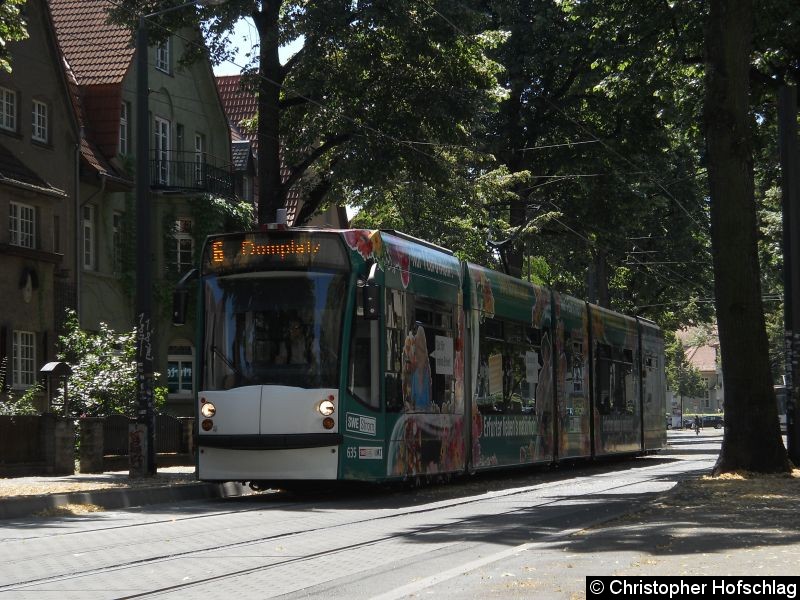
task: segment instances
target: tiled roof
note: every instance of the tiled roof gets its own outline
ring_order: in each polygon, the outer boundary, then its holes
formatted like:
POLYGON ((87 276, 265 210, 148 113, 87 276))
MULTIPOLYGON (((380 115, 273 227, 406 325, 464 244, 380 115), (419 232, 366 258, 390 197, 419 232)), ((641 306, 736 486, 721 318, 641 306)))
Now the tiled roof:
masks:
POLYGON ((676 332, 677 337, 682 343, 686 357, 690 364, 702 372, 714 372, 717 368, 717 350, 719 343, 717 332, 715 328, 699 337, 697 328, 690 328, 676 332))
MULTIPOLYGON (((287 211, 287 224, 293 227, 294 225, 302 204, 299 194, 294 187, 287 192, 285 207, 287 211)), ((284 171, 288 171, 288 169, 281 168, 283 178, 285 178, 284 171)))
POLYGON ((687 357, 692 366, 693 366, 702 372, 714 372, 717 368, 717 358, 716 349, 712 346, 705 345, 690 349, 687 352, 687 357))
POLYGON ((253 118, 257 113, 258 106, 257 99, 255 95, 241 88, 241 76, 236 74, 231 76, 216 76, 217 86, 225 112, 234 130, 240 137, 253 143, 254 152, 257 152, 257 133, 245 131, 241 126, 242 120, 253 118))
MULTIPOLYGON (((97 173, 106 176, 115 178, 124 183, 133 185, 130 178, 116 170, 99 150, 92 140, 84 134, 81 138, 81 157, 84 164, 97 173)), ((64 67, 72 103, 79 127, 85 132, 88 127, 81 92, 73 72, 68 63, 64 59, 64 67)))
MULTIPOLYGON (((243 130, 240 125, 242 120, 252 118, 257 114, 258 103, 255 95, 241 88, 241 75, 236 75, 216 77, 217 85, 224 109, 231 125, 233 139, 239 138, 247 140, 251 143, 254 154, 258 153, 258 140, 257 133, 243 130)), ((289 225, 293 225, 300 208, 302 201, 296 187, 288 190, 285 207, 287 211, 287 221, 289 225)), ((281 156, 281 179, 285 182, 288 178, 290 173, 281 156)))
POLYGON ((6 182, 14 184, 20 184, 29 188, 35 188, 48 193, 60 195, 66 195, 63 191, 54 187, 44 180, 36 173, 25 165, 9 150, 0 143, 0 182, 6 182))
POLYGON ((80 85, 112 84, 121 82, 130 67, 135 52, 131 42, 131 32, 123 27, 107 24, 108 10, 113 4, 107 0, 49 0, 50 8, 60 46, 80 85))
POLYGON ((250 142, 245 140, 240 141, 232 141, 232 162, 236 171, 245 171, 247 168, 247 162, 250 155, 250 142))

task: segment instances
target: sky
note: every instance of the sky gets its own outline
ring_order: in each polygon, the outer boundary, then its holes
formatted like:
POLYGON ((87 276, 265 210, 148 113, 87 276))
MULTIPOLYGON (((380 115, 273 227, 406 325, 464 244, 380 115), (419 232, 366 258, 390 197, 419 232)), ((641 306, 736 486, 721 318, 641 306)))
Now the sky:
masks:
MULTIPOLYGON (((235 75, 241 73, 241 67, 249 64, 250 60, 245 54, 251 51, 253 44, 258 44, 258 33, 251 19, 241 19, 235 27, 231 41, 233 45, 239 47, 239 52, 235 58, 230 62, 226 62, 214 67, 214 74, 218 76, 225 75, 235 75)), ((302 38, 291 44, 280 49, 280 59, 282 64, 302 46, 303 40, 302 38)))

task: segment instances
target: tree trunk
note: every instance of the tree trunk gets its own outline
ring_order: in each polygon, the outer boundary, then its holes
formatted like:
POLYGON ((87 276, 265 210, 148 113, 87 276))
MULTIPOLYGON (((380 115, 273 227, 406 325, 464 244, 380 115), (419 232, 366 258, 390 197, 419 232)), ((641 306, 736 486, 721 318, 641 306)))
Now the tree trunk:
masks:
POLYGON ((258 157, 257 170, 259 183, 258 206, 258 224, 275 222, 277 210, 285 206, 285 195, 282 184, 281 171, 280 137, 280 85, 283 80, 283 71, 279 58, 278 20, 281 0, 273 0, 263 3, 262 10, 254 15, 254 21, 259 33, 260 43, 258 101, 258 157))
POLYGON ((607 252, 602 249, 598 249, 592 253, 592 261, 587 271, 587 297, 589 301, 605 308, 610 308, 610 298, 608 282, 608 273, 607 252))
POLYGON ((740 470, 763 472, 787 471, 789 467, 786 451, 781 441, 768 355, 768 343, 761 299, 760 275, 757 250, 757 229, 749 112, 749 71, 752 36, 752 0, 712 0, 706 36, 706 74, 705 123, 711 205, 711 232, 715 282, 715 297, 725 390, 725 432, 720 455, 714 469, 715 474, 740 470))

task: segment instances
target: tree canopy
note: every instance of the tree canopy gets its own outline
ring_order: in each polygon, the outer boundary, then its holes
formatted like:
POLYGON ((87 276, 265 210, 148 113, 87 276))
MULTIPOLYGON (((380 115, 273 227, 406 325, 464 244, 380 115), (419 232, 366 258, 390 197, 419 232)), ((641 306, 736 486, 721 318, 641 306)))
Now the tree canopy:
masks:
POLYGON ((4 0, 0 5, 0 69, 11 73, 12 67, 8 45, 9 42, 20 41, 27 39, 28 35, 26 27, 26 23, 22 13, 26 0, 4 0))
MULTIPOLYGON (((496 36, 482 28, 483 14, 464 8, 447 19, 431 4, 411 0, 307 3, 296 1, 247 2, 232 0, 218 7, 172 12, 152 18, 151 37, 155 41, 201 20, 214 61, 229 57, 228 35, 239 18, 251 17, 260 35, 259 47, 252 52, 253 63, 243 66, 245 89, 258 95, 259 222, 274 221, 276 209, 283 206, 288 190, 294 185, 304 196, 304 206, 297 220, 301 223, 333 200, 362 206, 374 198, 376 189, 390 191, 411 182, 436 189, 452 181, 454 160, 459 145, 468 145, 481 116, 492 110, 502 92, 495 78, 498 66, 486 57, 485 50, 497 42, 496 36), (278 61, 279 46, 297 38, 305 39, 302 49, 283 65, 278 61), (281 178, 281 159, 288 170, 288 179, 281 178)), ((147 12, 148 2, 125 0, 112 13, 114 18, 135 27, 135 15, 147 12)))
MULTIPOLYGON (((720 206, 711 166, 721 156, 707 140, 714 114, 728 114, 717 96, 709 94, 712 40, 706 27, 718 17, 719 4, 661 0, 586 2, 578 0, 413 0, 304 3, 298 0, 230 1, 220 6, 170 12, 152 19, 154 40, 200 23, 214 62, 230 58, 229 34, 240 17, 251 17, 260 35, 249 65, 242 65, 245 89, 258 94, 259 222, 270 221, 292 185, 304 195, 299 224, 332 202, 361 209, 354 225, 397 228, 452 248, 461 255, 622 311, 650 317, 668 330, 711 320, 728 288, 719 286, 719 251, 738 242, 735 229, 717 239, 712 255, 712 212, 720 206), (293 40, 303 40, 302 49, 282 65, 277 50, 293 40), (288 169, 288 180, 281 177, 281 159, 288 169)), ((754 330, 733 332, 760 355, 769 353, 758 332, 771 323, 773 371, 781 369, 781 324, 780 191, 775 146, 775 89, 800 77, 800 20, 793 5, 782 0, 752 0, 752 26, 740 65, 748 92, 739 103, 737 148, 749 148, 752 181, 740 180, 753 212, 745 221, 747 265, 734 259, 727 269, 748 270, 750 280, 733 290, 750 289, 749 303, 766 302, 767 318, 749 315, 754 330)), ((135 15, 155 10, 152 2, 122 0, 114 17, 135 26, 135 15)), ((757 402, 767 402, 769 373, 761 375, 757 402)), ((720 326, 723 355, 733 347, 720 326)), ((726 380, 726 399, 738 397, 726 380)))
POLYGON ((670 332, 666 334, 665 355, 665 371, 668 388, 679 397, 681 415, 683 419, 683 398, 692 398, 701 396, 706 389, 700 371, 688 360, 683 342, 675 335, 670 332))

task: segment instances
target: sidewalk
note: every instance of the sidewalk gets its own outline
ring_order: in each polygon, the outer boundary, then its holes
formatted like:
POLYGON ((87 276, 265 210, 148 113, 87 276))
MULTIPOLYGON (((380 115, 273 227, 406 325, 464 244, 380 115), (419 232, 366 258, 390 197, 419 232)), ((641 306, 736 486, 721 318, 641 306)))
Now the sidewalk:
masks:
MULTIPOLYGON (((743 576, 754 576, 765 582, 776 576, 787 576, 797 585, 800 572, 800 469, 795 469, 792 475, 730 475, 717 478, 702 476, 681 481, 666 493, 644 504, 634 503, 626 514, 590 527, 504 550, 501 557, 491 556, 457 572, 426 578, 405 586, 402 597, 429 595, 440 600, 460 600, 464 598, 499 598, 511 600, 530 598, 582 600, 587 597, 587 584, 597 577, 628 577, 634 583, 653 577, 662 584, 666 577, 715 576, 734 584, 743 576)), ((689 460, 708 451, 700 447, 721 441, 722 431, 705 429, 698 438, 690 430, 670 432, 670 446, 660 456, 668 460, 689 460)), ((690 584, 704 580, 686 579, 690 584)), ((772 597, 797 597, 789 594, 772 597)))
POLYGON ((105 509, 117 509, 152 504, 235 496, 250 492, 237 483, 216 484, 200 482, 195 479, 194 467, 161 467, 153 478, 131 479, 127 471, 109 472, 97 474, 78 474, 66 476, 47 476, 0 478, 0 519, 18 518, 35 515, 44 516, 65 515, 99 511, 105 509))

